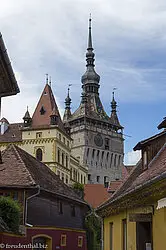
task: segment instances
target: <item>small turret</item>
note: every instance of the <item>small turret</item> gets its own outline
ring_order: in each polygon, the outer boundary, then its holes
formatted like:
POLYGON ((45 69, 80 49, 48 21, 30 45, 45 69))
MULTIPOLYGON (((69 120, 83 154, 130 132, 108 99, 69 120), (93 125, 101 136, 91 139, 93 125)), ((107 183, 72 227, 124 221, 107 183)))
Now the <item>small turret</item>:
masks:
POLYGON ((115 101, 114 90, 112 93, 112 98, 111 107, 112 111, 111 109, 111 115, 110 117, 112 124, 113 125, 115 130, 123 129, 124 128, 120 125, 119 120, 117 114, 117 109, 116 111, 117 106, 117 102, 115 101))
POLYGON ((70 108, 71 103, 71 99, 69 93, 70 89, 68 87, 68 92, 67 96, 65 100, 65 110, 63 118, 63 122, 68 122, 66 121, 70 118, 71 114, 71 106, 70 108))
POLYGON ((27 105, 27 110, 23 118, 24 122, 24 127, 29 127, 31 125, 32 121, 32 119, 28 110, 28 106, 27 105))
POLYGON ((0 121, 1 131, 1 135, 2 135, 8 130, 9 124, 8 120, 7 119, 3 117, 0 121))

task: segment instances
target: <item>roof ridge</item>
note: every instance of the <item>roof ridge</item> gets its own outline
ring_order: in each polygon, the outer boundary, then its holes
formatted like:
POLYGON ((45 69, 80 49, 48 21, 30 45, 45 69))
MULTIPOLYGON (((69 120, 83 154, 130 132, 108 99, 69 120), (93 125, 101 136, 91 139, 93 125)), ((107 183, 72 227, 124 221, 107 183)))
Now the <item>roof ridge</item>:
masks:
POLYGON ((36 184, 36 183, 32 177, 32 176, 28 169, 27 168, 25 163, 21 157, 17 149, 18 147, 19 149, 19 147, 13 144, 11 144, 10 147, 13 148, 13 149, 17 155, 23 165, 25 170, 28 174, 28 176, 29 176, 31 180, 33 185, 36 184))

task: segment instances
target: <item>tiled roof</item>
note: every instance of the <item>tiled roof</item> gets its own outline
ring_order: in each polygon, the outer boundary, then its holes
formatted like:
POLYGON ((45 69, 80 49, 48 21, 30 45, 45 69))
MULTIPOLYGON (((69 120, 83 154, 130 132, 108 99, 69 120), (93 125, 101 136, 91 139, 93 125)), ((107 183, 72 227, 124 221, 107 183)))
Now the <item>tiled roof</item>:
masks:
MULTIPOLYGON (((113 201, 122 195, 122 194, 125 195, 125 193, 131 185, 136 178, 142 173, 142 163, 143 162, 139 161, 136 166, 131 172, 131 173, 128 177, 119 188, 113 195, 110 199, 103 204, 102 203, 102 207, 106 206, 112 203, 112 201, 113 201)), ((100 210, 100 207, 99 208, 100 210)))
POLYGON ((80 202, 85 202, 80 199, 78 195, 74 191, 74 190, 62 182, 56 174, 52 171, 44 164, 20 148, 14 145, 9 145, 2 153, 2 164, 0 164, 0 187, 10 187, 31 188, 40 185, 40 188, 56 194, 62 195, 79 201, 80 202))
POLYGON ((17 142, 22 141, 22 134, 21 130, 23 125, 23 123, 12 123, 14 124, 10 124, 9 123, 8 128, 5 132, 6 133, 2 134, 0 132, 0 143, 3 142, 17 142))
POLYGON ((0 97, 8 96, 10 95, 14 95, 20 92, 17 83, 9 58, 7 52, 5 45, 3 41, 1 33, 0 34, 0 71, 0 76, 1 74, 0 81, 0 97))
POLYGON ((105 189, 104 185, 100 184, 85 184, 84 187, 84 191, 85 195, 84 199, 94 208, 95 208, 105 201, 110 197, 109 192, 108 194, 106 187, 105 189))
POLYGON ((158 129, 166 128, 166 117, 164 117, 163 121, 158 125, 158 129))
POLYGON ((64 131, 65 131, 63 123, 61 119, 57 105, 51 88, 50 85, 46 84, 41 96, 34 113, 32 117, 32 127, 37 127, 41 126, 50 125, 50 115, 56 115, 58 119, 57 120, 57 124, 60 129, 64 131), (41 115, 41 109, 43 109, 43 113, 41 115))
POLYGON ((152 185, 153 183, 157 183, 159 180, 166 179, 166 143, 160 150, 157 154, 152 160, 148 166, 148 169, 143 171, 142 168, 142 162, 140 161, 132 172, 131 174, 124 183, 110 199, 100 206, 99 205, 98 210, 103 210, 101 209, 110 205, 113 204, 115 205, 118 202, 120 202, 122 197, 127 197, 128 194, 133 194, 138 191, 143 189, 144 188, 148 185, 152 185))

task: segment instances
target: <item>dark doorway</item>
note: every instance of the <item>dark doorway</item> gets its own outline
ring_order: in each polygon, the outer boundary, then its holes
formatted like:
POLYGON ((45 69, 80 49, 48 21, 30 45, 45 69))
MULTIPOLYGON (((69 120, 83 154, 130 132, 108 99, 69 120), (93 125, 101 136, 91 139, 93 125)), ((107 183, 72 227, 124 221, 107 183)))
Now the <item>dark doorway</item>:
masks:
POLYGON ((150 222, 136 222, 136 242, 137 248, 135 249, 140 250, 152 250, 152 223, 150 222), (151 249, 150 247, 151 244, 151 249), (150 244, 147 244, 148 243, 150 244))

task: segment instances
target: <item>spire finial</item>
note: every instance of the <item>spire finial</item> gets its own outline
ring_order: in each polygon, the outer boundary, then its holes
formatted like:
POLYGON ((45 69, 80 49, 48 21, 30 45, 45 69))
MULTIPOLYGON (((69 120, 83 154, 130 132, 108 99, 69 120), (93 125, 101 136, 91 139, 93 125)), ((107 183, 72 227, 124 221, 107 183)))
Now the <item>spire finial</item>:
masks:
POLYGON ((89 23, 89 28, 88 41, 88 49, 89 49, 93 50, 92 45, 92 40, 91 27, 91 21, 92 21, 91 17, 91 13, 90 12, 89 23))
POLYGON ((27 112, 28 110, 28 105, 27 107, 27 112))
POLYGON ((49 76, 49 84, 51 88, 51 82, 52 84, 51 80, 51 76, 49 76))
POLYGON ((116 113, 117 102, 116 104, 115 97, 115 90, 118 88, 113 88, 112 96, 112 100, 111 104, 112 112, 115 111, 116 113))
POLYGON ((46 84, 48 84, 48 72, 46 75, 46 84))

